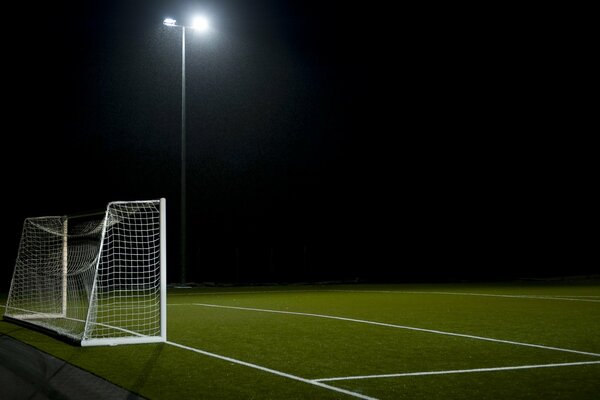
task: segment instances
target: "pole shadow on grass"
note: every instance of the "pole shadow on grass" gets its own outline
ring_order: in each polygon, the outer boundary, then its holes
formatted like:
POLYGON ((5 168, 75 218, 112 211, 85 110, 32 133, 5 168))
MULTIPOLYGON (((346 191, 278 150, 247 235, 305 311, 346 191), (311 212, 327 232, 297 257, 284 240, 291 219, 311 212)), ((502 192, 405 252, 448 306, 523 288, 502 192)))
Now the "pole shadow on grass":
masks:
POLYGON ((130 389, 131 392, 136 393, 140 393, 145 386, 149 378, 151 373, 158 361, 165 347, 165 343, 161 343, 156 345, 149 358, 145 363, 143 368, 138 375, 138 378, 135 382, 130 389))

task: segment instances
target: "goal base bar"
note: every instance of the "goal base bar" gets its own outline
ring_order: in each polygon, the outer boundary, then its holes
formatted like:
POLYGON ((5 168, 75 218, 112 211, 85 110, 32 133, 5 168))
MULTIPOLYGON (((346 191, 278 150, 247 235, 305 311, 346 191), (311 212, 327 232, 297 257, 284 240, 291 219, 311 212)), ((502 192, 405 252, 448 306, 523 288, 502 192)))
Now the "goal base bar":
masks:
POLYGON ((65 316, 64 314, 54 313, 38 313, 32 314, 34 313, 30 314, 22 314, 12 315, 10 318, 22 320, 47 319, 64 318, 65 316))
POLYGON ((40 332, 61 341, 71 344, 76 345, 80 343, 81 339, 72 334, 68 333, 62 332, 56 329, 53 329, 47 326, 43 326, 38 324, 31 319, 21 319, 6 315, 3 315, 3 320, 10 323, 17 325, 40 332))
POLYGON ((111 346, 131 344, 140 344, 161 343, 166 342, 166 338, 160 337, 125 337, 123 338, 107 338, 103 339, 101 338, 82 340, 80 344, 82 347, 95 346, 111 346))

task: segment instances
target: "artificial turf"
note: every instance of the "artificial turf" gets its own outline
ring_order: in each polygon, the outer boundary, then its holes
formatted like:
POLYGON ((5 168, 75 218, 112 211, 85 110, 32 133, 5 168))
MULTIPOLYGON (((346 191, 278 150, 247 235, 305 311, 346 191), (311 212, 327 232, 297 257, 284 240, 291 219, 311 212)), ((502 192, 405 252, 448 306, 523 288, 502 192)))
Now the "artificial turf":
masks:
MULTIPOLYGON (((600 361, 600 283, 543 283, 404 285, 346 285, 232 288, 171 289, 168 298, 168 338, 170 342, 310 380, 338 377, 458 370, 595 361, 600 361), (441 334, 445 332, 516 342, 510 343, 441 334), (518 342, 577 351, 581 353, 518 345, 518 342), (259 310, 283 311, 287 313, 273 313, 259 310), (381 323, 376 325, 358 321, 381 323)), ((315 385, 168 344, 83 348, 64 343, 41 333, 0 320, 0 333, 9 335, 151 399, 348 398, 352 396, 315 385)), ((600 397, 600 364, 545 368, 346 380, 323 382, 328 385, 373 398, 390 399, 410 398, 545 399, 595 399, 600 397)))

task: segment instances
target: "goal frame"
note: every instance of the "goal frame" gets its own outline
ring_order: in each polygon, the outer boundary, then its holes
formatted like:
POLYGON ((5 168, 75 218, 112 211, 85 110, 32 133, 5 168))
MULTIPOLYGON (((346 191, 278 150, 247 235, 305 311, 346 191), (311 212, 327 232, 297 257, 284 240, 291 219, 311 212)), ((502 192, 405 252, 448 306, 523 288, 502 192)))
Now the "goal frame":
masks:
POLYGON ((97 282, 103 248, 104 248, 107 229, 107 223, 111 206, 138 203, 156 203, 158 200, 136 201, 116 201, 108 203, 105 212, 96 214, 103 215, 99 249, 97 258, 94 264, 94 276, 85 321, 77 320, 84 323, 81 338, 76 338, 51 327, 37 324, 33 321, 37 319, 67 318, 68 300, 68 222, 70 218, 78 218, 77 214, 69 218, 61 217, 55 218, 65 218, 63 223, 62 252, 62 261, 60 299, 61 306, 60 313, 39 313, 29 310, 22 310, 16 307, 11 307, 10 302, 17 277, 17 268, 13 271, 7 304, 4 313, 4 319, 49 333, 76 343, 83 347, 94 346, 111 346, 129 344, 160 343, 167 341, 167 263, 166 220, 166 199, 162 197, 159 201, 159 266, 158 270, 159 276, 159 315, 160 334, 151 336, 145 335, 119 327, 104 324, 92 321, 92 314, 94 297, 97 293, 97 282), (125 337, 105 337, 99 338, 87 337, 89 324, 93 324, 124 332, 130 335, 125 337), (7 315, 10 310, 27 312, 33 312, 33 314, 25 314, 7 315))

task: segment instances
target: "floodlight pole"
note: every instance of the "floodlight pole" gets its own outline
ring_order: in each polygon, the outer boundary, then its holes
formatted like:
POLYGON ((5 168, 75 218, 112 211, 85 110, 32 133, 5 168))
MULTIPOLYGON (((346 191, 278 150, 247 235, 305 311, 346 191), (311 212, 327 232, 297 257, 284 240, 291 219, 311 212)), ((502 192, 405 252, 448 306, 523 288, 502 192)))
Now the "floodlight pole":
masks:
MULTIPOLYGON (((185 60, 185 39, 186 27, 183 25, 177 25, 175 20, 171 18, 166 18, 163 22, 164 25, 171 27, 181 27, 182 31, 182 74, 181 105, 181 198, 180 249, 181 253, 180 268, 180 278, 181 284, 186 284, 186 266, 187 262, 186 251, 187 238, 186 219, 186 135, 186 83, 185 60)), ((200 17, 195 19, 194 24, 190 27, 197 30, 204 31, 209 29, 208 21, 204 18, 200 17)))
POLYGON ((180 279, 182 284, 186 283, 186 100, 185 89, 186 85, 185 64, 185 26, 182 26, 182 95, 181 102, 182 106, 181 115, 181 256, 181 266, 180 271, 181 275, 180 279))

